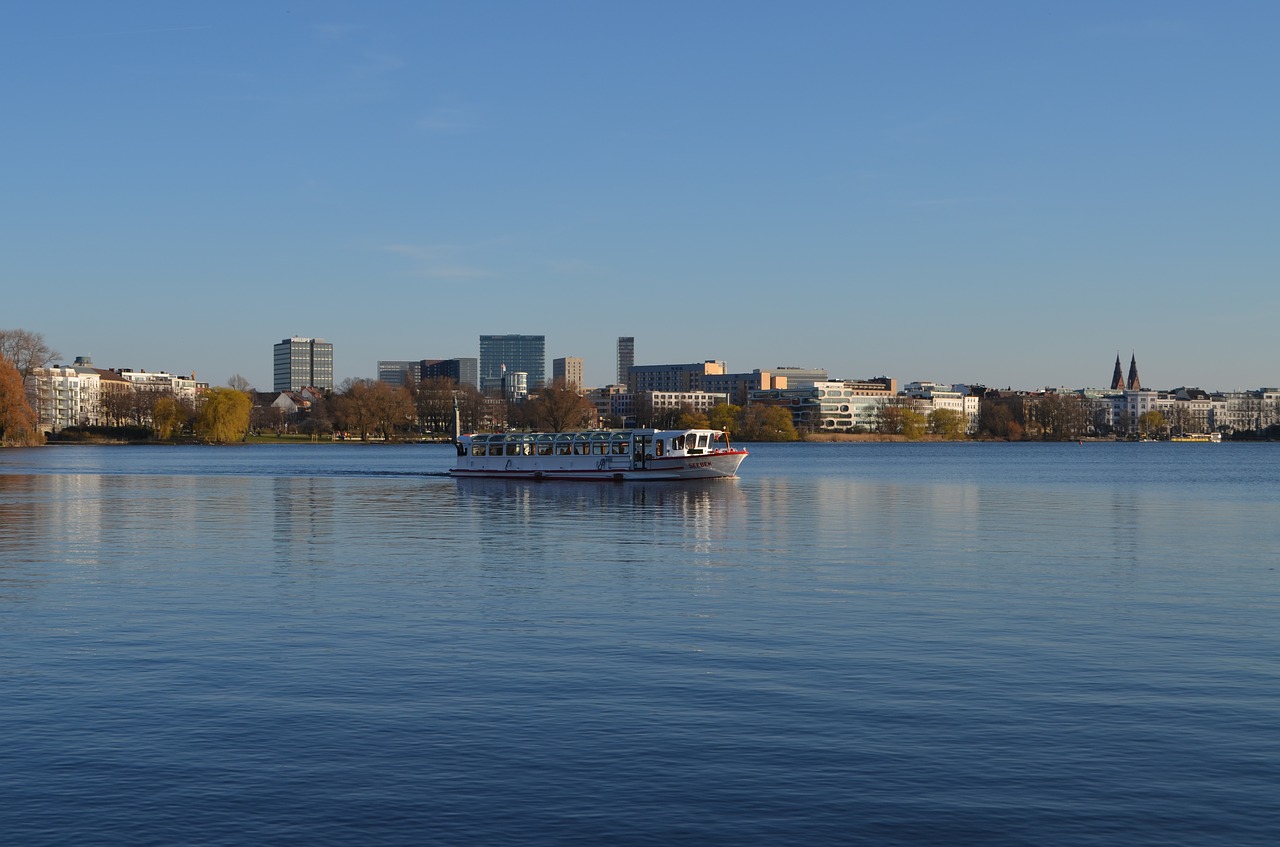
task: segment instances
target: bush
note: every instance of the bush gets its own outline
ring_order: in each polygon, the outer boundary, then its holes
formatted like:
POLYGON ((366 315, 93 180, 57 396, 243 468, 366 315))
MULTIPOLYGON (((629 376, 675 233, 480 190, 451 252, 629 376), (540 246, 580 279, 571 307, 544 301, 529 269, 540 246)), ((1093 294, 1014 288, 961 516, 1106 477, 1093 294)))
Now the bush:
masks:
POLYGON ((147 427, 134 425, 114 426, 85 425, 64 428, 48 437, 50 441, 61 442, 130 441, 146 441, 151 439, 152 431, 147 427))

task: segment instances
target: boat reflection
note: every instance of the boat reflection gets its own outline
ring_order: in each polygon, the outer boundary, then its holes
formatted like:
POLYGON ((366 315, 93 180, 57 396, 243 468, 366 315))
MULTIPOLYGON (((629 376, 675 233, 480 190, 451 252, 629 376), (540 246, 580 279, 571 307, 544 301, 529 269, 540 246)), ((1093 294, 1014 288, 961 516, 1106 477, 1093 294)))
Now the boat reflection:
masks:
POLYGON ((680 528, 680 536, 704 538, 723 535, 742 513, 746 498, 736 479, 676 482, 594 483, 489 479, 458 479, 457 484, 458 519, 473 518, 477 531, 497 521, 502 525, 504 536, 514 531, 543 532, 554 525, 581 535, 599 535, 601 540, 667 532, 680 528))

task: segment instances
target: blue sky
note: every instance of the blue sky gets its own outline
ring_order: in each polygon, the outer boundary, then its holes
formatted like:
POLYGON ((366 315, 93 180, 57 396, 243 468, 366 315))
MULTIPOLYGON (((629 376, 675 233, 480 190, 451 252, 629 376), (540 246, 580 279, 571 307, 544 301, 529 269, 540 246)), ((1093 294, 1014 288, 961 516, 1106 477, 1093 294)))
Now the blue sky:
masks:
POLYGON ((612 380, 616 336, 635 335, 637 364, 724 359, 732 371, 788 365, 826 368, 835 376, 961 381, 1021 387, 1104 385, 1117 355, 1136 351, 1144 384, 1228 389, 1280 384, 1278 267, 1280 4, 1233 2, 600 3, 72 2, 9 5, 0 32, 0 88, 5 166, 0 173, 0 327, 37 330, 67 358, 90 353, 96 365, 187 372, 219 385, 236 372, 269 389, 272 344, 295 333, 334 342, 337 378, 375 376, 377 359, 476 356, 479 334, 546 334, 548 357, 583 356, 590 384, 612 380))

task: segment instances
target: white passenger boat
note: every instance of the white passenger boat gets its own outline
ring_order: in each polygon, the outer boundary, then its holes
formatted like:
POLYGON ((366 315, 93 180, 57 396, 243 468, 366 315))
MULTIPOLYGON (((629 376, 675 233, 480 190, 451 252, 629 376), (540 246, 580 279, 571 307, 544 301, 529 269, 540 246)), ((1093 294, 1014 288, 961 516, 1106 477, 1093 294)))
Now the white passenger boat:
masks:
POLYGON ((462 434, 455 439, 458 454, 456 466, 449 472, 456 477, 514 478, 540 480, 689 480, 733 477, 748 451, 731 447, 726 432, 706 429, 657 430, 653 429, 631 429, 543 433, 462 434))

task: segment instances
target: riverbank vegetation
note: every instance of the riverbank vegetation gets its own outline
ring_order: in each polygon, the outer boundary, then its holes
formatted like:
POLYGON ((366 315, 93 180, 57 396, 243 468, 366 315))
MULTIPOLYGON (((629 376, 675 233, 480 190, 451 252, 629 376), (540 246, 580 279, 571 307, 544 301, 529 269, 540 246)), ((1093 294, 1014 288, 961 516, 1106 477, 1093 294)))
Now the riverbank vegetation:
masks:
POLYGON ((28 446, 43 443, 43 438, 38 431, 36 415, 26 395, 23 379, 17 367, 6 356, 0 355, 0 446, 28 446))

